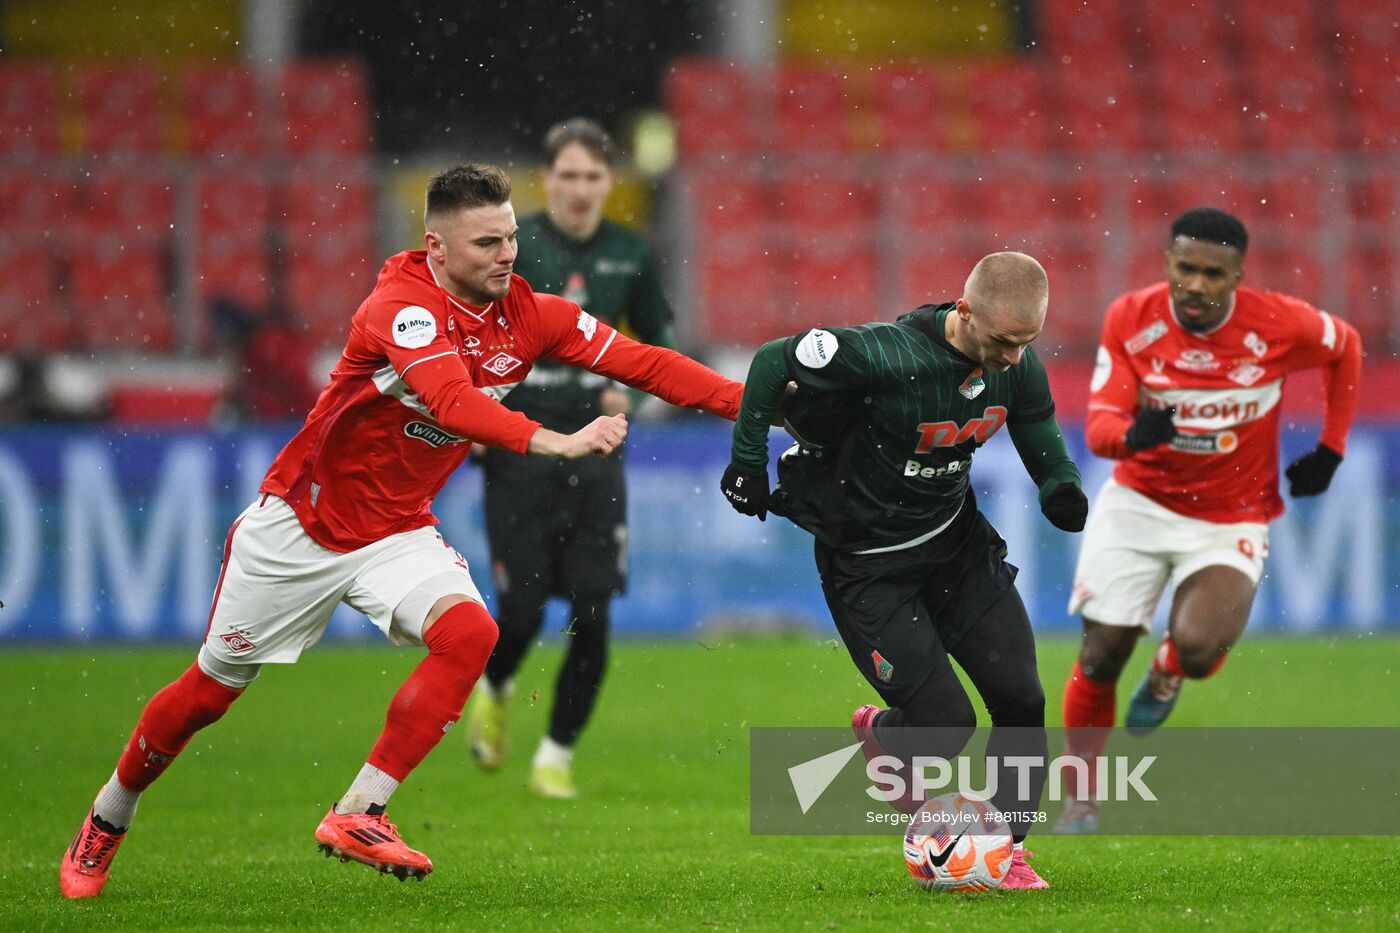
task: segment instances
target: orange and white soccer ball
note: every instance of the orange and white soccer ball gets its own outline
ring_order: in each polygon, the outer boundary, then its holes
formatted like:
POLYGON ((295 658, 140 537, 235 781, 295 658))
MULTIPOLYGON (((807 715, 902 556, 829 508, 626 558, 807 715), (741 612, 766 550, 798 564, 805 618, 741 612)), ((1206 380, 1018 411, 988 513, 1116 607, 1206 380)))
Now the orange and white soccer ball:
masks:
POLYGON ((959 793, 950 793, 929 800, 911 817, 904 840, 904 856, 909 872, 925 890, 978 892, 996 888, 1004 880, 1012 859, 1013 842, 1010 830, 984 799, 959 793))

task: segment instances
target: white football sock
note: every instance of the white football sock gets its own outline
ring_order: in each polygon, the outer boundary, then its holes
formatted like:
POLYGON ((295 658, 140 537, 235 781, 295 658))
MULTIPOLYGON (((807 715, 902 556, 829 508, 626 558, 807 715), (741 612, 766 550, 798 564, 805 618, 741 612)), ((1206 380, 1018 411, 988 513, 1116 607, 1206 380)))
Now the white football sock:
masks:
POLYGON ((570 767, 573 751, 572 747, 558 744, 546 735, 542 740, 536 752, 532 763, 534 768, 545 767, 553 767, 566 769, 570 767))
POLYGON ((131 825, 141 796, 140 792, 131 791, 122 786, 115 772, 99 793, 93 805, 94 815, 117 828, 123 830, 131 825))
POLYGON ((366 763, 352 783, 346 793, 336 805, 335 810, 339 813, 365 813, 371 805, 387 806, 388 800, 400 783, 385 772, 370 764, 366 763))

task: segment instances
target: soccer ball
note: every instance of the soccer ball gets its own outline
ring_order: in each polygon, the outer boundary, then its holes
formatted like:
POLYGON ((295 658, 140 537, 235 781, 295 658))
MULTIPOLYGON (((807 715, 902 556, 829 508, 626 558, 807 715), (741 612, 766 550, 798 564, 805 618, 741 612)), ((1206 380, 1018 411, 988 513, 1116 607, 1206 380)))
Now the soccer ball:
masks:
POLYGON ((925 890, 979 892, 998 887, 1004 879, 1012 859, 1013 841, 1009 827, 995 815, 991 806, 983 798, 957 793, 950 793, 929 800, 912 816, 904 838, 903 851, 908 870, 925 890))

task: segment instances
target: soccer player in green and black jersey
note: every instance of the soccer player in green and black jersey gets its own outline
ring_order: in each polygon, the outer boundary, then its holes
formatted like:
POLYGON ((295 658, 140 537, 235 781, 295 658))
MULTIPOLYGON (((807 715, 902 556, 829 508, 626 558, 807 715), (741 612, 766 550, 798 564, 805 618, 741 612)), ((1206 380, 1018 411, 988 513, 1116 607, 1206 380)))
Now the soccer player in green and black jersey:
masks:
MULTIPOLYGON (((1042 511, 1055 526, 1074 533, 1083 529, 1088 503, 1060 432, 1043 364, 1028 345, 1040 334, 1048 301, 1048 282, 1039 263, 1022 253, 996 253, 978 262, 957 302, 918 308, 894 322, 807 332, 762 346, 751 364, 722 489, 736 510, 763 518, 769 509, 814 534, 817 567, 832 616, 855 664, 889 707, 863 706, 852 717, 869 755, 887 751, 906 759, 916 754, 957 755, 977 722, 974 710, 949 661, 956 660, 985 701, 994 727, 987 755, 1046 755, 1043 693, 1036 667, 1034 639, 1002 538, 978 510, 969 474, 975 450, 1005 424, 1038 492, 1042 511), (797 443, 778 459, 779 486, 769 496, 767 427, 780 410, 797 443), (920 747, 930 733, 899 731, 902 726, 941 727, 939 748, 920 747)), ((1044 765, 1031 771, 1031 798, 1016 799, 1016 769, 1003 769, 994 805, 1006 812, 1037 810, 1045 775, 1044 765)), ((1034 888, 1047 886, 1027 863, 1023 842, 1031 820, 1012 820, 1016 849, 1004 887, 1034 888)), ((908 795, 896 804, 914 810, 919 805, 908 795)))
MULTIPOLYGON (((593 708, 606 668, 610 602, 626 585, 627 541, 625 489, 622 456, 574 461, 522 457, 493 449, 484 454, 486 523, 498 598, 499 639, 469 713, 469 735, 476 761, 491 771, 500 766, 505 747, 506 706, 514 675, 541 627, 545 603, 551 597, 563 597, 571 604, 568 650, 558 677, 549 728, 536 753, 529 786, 537 793, 552 797, 575 797, 571 768, 572 750, 593 708)), ((543 179, 549 209, 521 219, 515 268, 537 291, 559 294, 579 304, 593 317, 632 331, 642 342, 671 347, 671 310, 661 290, 655 261, 643 236, 602 218, 603 205, 613 185, 613 146, 605 131, 592 120, 570 119, 546 134, 543 179)), ((553 430, 571 432, 604 414, 628 413, 633 399, 621 387, 591 373, 543 361, 503 401, 553 430)))

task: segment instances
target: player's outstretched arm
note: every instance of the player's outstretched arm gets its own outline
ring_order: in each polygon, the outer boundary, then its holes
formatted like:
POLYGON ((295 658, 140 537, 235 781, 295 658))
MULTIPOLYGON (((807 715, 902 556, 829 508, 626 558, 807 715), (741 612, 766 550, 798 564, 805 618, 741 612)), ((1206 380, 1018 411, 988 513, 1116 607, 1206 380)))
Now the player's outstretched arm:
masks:
POLYGON ((1052 524, 1064 531, 1078 532, 1083 529, 1087 516, 1088 504, 1078 469, 1069 455, 1057 420, 1051 415, 1043 419, 1021 423, 1012 423, 1009 428, 1014 445, 1028 473, 1037 485, 1042 512, 1052 524))
POLYGON ((574 459, 579 459, 592 455, 607 456, 620 446, 626 437, 628 427, 625 414, 599 417, 579 431, 566 435, 543 428, 538 429, 530 439, 527 451, 529 454, 574 459))
POLYGON ((734 508, 743 514, 766 518, 769 493, 768 466, 768 429, 787 394, 789 379, 784 351, 785 339, 768 342, 758 350, 751 364, 733 434, 731 461, 721 480, 721 490, 734 508))

